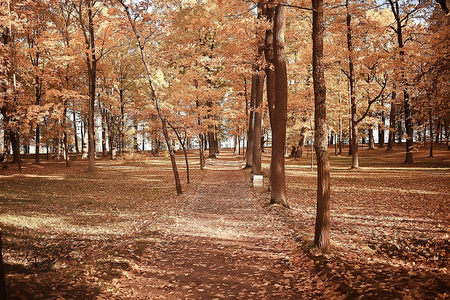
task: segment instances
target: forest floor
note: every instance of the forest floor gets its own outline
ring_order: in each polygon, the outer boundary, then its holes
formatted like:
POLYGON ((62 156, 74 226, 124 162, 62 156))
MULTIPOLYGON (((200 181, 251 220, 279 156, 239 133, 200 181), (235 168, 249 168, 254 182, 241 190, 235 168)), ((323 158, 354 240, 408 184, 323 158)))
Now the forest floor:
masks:
MULTIPOLYGON (((184 194, 175 196, 170 161, 166 158, 131 154, 120 160, 98 159, 95 172, 87 172, 87 162, 76 158, 69 169, 61 161, 44 161, 38 165, 33 164, 31 158, 24 161, 22 174, 17 174, 16 166, 0 170, 0 225, 3 241, 3 254, 9 299, 450 299, 450 240, 449 236, 450 210, 450 152, 438 146, 432 159, 424 148, 414 153, 415 165, 403 165, 403 147, 393 151, 360 149, 360 169, 350 170, 350 156, 330 156, 332 171, 331 229, 332 251, 323 254, 312 246, 315 215, 316 174, 310 170, 310 153, 305 153, 303 159, 286 159, 286 171, 290 209, 268 205, 267 179, 263 188, 251 188, 250 170, 242 170, 242 158, 225 149, 216 159, 207 159, 207 170, 200 171, 196 152, 190 153, 191 184, 183 184, 184 194)), ((178 159, 181 178, 185 181, 185 170, 181 154, 178 159)), ((263 156, 263 168, 267 171, 270 157, 266 151, 263 156)))

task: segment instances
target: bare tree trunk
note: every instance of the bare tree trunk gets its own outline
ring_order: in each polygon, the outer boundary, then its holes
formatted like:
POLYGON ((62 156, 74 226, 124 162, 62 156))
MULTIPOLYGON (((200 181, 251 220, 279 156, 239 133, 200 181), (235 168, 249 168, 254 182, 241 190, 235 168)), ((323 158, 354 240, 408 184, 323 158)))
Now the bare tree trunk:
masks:
POLYGON ((35 136, 35 163, 38 164, 40 163, 40 125, 38 124, 36 125, 35 136))
POLYGON ((387 151, 392 151, 395 140, 395 121, 396 115, 395 104, 394 102, 396 97, 396 93, 394 90, 392 93, 392 101, 390 105, 390 119, 388 141, 387 151))
POLYGON ((413 149, 413 132, 412 115, 411 111, 409 95, 407 91, 405 90, 404 89, 404 94, 405 120, 405 124, 407 136, 406 143, 406 155, 404 163, 405 163, 409 164, 414 163, 413 156, 412 147, 413 149))
POLYGON ((246 164, 245 168, 250 168, 252 167, 253 159, 253 146, 254 126, 255 112, 254 110, 256 98, 257 75, 252 75, 252 84, 251 88, 250 105, 249 120, 247 138, 246 164))
POLYGON ((286 194, 285 171, 285 148, 286 132, 287 110, 288 84, 287 86, 287 73, 284 36, 286 21, 286 6, 278 4, 275 9, 274 26, 273 32, 274 40, 273 44, 274 52, 275 82, 275 97, 274 116, 272 124, 272 148, 271 165, 270 169, 271 173, 271 198, 270 203, 273 204, 277 203, 289 208, 286 194))
POLYGON ((261 120, 262 116, 262 107, 264 84, 264 75, 258 74, 256 79, 255 108, 254 116, 253 133, 253 138, 252 173, 256 175, 261 174, 261 128, 262 124, 261 120))
POLYGON ((352 33, 351 20, 352 17, 349 8, 349 0, 346 0, 347 18, 347 47, 349 54, 349 78, 350 99, 351 111, 351 133, 352 139, 351 146, 352 164, 351 168, 358 168, 359 166, 358 141, 359 140, 358 133, 357 105, 356 101, 355 88, 355 80, 353 58, 352 56, 353 54, 352 33))
POLYGON ((302 158, 303 154, 304 145, 305 141, 305 136, 306 128, 304 127, 302 127, 300 137, 298 144, 297 150, 295 156, 295 158, 302 158))
POLYGON ((199 147, 200 157, 200 169, 203 170, 205 165, 204 151, 203 142, 204 144, 203 137, 203 133, 200 133, 199 136, 200 143, 199 147))
POLYGON ((324 73, 323 50, 323 37, 324 31, 323 8, 323 0, 312 0, 313 14, 313 74, 315 102, 315 146, 317 158, 317 168, 318 172, 317 187, 317 209, 314 244, 324 251, 328 251, 330 247, 330 174, 329 156, 327 148, 326 101, 326 89, 324 73))
POLYGON ((64 107, 63 126, 64 130, 63 134, 63 138, 65 155, 65 163, 66 167, 70 167, 70 161, 68 145, 68 139, 67 116, 67 103, 68 102, 64 101, 64 107))
POLYGON ((384 97, 382 97, 381 104, 381 105, 383 109, 381 112, 381 122, 379 126, 379 146, 380 148, 384 148, 385 146, 385 121, 386 121, 384 109, 385 106, 384 101, 384 97))
POLYGON ((430 150, 429 157, 433 157, 433 128, 432 115, 432 111, 430 108, 429 116, 430 132, 430 150))
POLYGON ((374 132, 373 132, 374 130, 371 126, 369 129, 369 145, 368 149, 370 150, 374 150, 375 149, 374 140, 374 132))
POLYGON ((78 141, 77 126, 77 121, 75 109, 73 106, 73 112, 74 128, 74 138, 75 146, 75 150, 77 154, 80 152, 79 149, 78 141))
MULTIPOLYGON (((266 87, 268 104, 268 108, 270 124, 272 131, 272 139, 273 137, 273 133, 275 113, 276 93, 275 78, 274 55, 274 35, 273 26, 275 14, 275 6, 271 5, 267 5, 264 13, 266 16, 268 24, 266 29, 265 46, 265 50, 264 50, 266 62, 267 62, 265 70, 266 76, 266 87)), ((272 191, 272 162, 269 171, 269 180, 268 189, 272 191)), ((273 138, 272 141, 272 151, 271 158, 273 155, 273 138)))

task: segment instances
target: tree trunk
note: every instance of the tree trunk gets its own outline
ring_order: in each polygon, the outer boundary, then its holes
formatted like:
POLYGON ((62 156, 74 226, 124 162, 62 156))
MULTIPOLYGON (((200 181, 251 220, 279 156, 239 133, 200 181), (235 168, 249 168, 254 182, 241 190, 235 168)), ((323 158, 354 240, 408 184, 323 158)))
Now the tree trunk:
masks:
POLYGON ((312 0, 313 14, 313 72, 315 105, 315 145, 317 160, 318 179, 317 180, 317 209, 314 244, 324 251, 328 251, 330 247, 330 174, 329 156, 327 148, 326 97, 326 89, 324 73, 323 50, 323 37, 324 31, 323 8, 323 0, 312 0))
POLYGON ((10 140, 12 145, 13 155, 13 163, 18 163, 20 159, 20 141, 18 132, 14 129, 11 129, 10 132, 10 140))
POLYGON ((374 140, 374 132, 373 132, 374 130, 371 126, 369 129, 369 145, 368 149, 370 150, 374 150, 375 149, 374 140))
POLYGON ((300 137, 298 144, 297 150, 295 156, 296 160, 298 158, 302 158, 303 154, 304 144, 305 140, 305 136, 306 128, 304 127, 302 127, 300 137))
POLYGON ((432 117, 432 113, 431 108, 429 113, 430 135, 430 150, 429 157, 433 157, 433 128, 432 117))
POLYGON ((284 36, 286 21, 286 6, 278 4, 275 9, 274 26, 273 32, 274 38, 273 46, 274 50, 275 84, 275 99, 274 114, 272 132, 272 146, 271 165, 270 169, 271 175, 271 198, 270 203, 273 204, 277 203, 289 208, 286 194, 285 171, 285 148, 286 132, 287 110, 288 85, 287 82, 287 73, 284 36))
POLYGON ((346 0, 347 18, 346 16, 347 28, 347 47, 349 54, 349 86, 350 94, 351 116, 351 137, 352 135, 351 146, 352 164, 351 168, 358 168, 359 166, 358 144, 359 136, 358 138, 357 107, 355 91, 355 80, 353 58, 352 30, 351 23, 351 19, 352 17, 349 8, 349 0, 346 0))
POLYGON ((63 134, 63 138, 65 155, 65 163, 66 167, 70 167, 70 161, 68 145, 68 137, 67 118, 67 104, 65 100, 64 102, 64 107, 63 126, 64 130, 63 134))
POLYGON ((414 163, 413 158, 412 147, 413 149, 413 132, 412 115, 411 111, 409 95, 407 91, 405 89, 404 91, 404 98, 405 120, 405 124, 407 136, 406 141, 406 155, 404 163, 405 163, 409 164, 414 163))
POLYGON ((246 164, 245 168, 250 168, 252 167, 253 159, 253 144, 254 128, 255 110, 254 112, 256 97, 257 82, 258 80, 257 75, 252 75, 252 83, 251 90, 250 103, 249 122, 248 126, 247 143, 246 160, 246 164))
POLYGON ((264 87, 264 75, 258 74, 256 79, 255 108, 254 116, 253 133, 253 137, 252 174, 257 175, 261 174, 261 131, 262 121, 261 123, 262 115, 262 106, 264 87))
POLYGON ((383 96, 381 101, 382 101, 381 105, 383 109, 381 112, 381 122, 379 128, 379 148, 384 148, 385 146, 385 123, 386 119, 384 109, 385 105, 384 102, 384 98, 383 96))
POLYGON ((215 134, 212 128, 208 131, 208 135, 209 151, 209 157, 211 158, 215 158, 216 156, 216 151, 217 153, 215 139, 215 134))
POLYGON ((78 141, 77 126, 77 122, 75 109, 73 106, 73 110, 74 130, 74 136, 75 150, 77 154, 80 153, 79 148, 78 141))
POLYGON ((89 82, 89 99, 88 122, 88 154, 89 162, 88 171, 95 171, 95 129, 94 116, 95 108, 96 86, 96 82, 97 60, 95 52, 95 43, 93 11, 93 6, 92 0, 87 0, 88 8, 87 7, 88 18, 89 41, 88 48, 90 52, 87 55, 88 74, 89 82))
POLYGON ((392 93, 392 101, 390 105, 390 119, 388 141, 387 151, 392 151, 393 149, 394 142, 395 136, 395 123, 396 113, 395 106, 394 102, 396 97, 396 93, 394 90, 392 93))
POLYGON ((204 144, 203 137, 204 137, 202 133, 200 133, 199 136, 200 143, 199 147, 200 157, 200 169, 203 170, 205 165, 205 160, 204 153, 203 142, 204 144))
POLYGON ((38 164, 40 163, 40 125, 38 124, 36 125, 35 134, 35 163, 38 164))

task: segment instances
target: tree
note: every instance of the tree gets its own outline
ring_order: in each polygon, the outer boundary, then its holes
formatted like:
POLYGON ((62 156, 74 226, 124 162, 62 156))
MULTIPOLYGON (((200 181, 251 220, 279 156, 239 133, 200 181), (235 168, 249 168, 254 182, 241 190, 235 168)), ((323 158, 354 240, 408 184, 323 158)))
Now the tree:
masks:
POLYGON ((287 74, 284 33, 286 24, 286 6, 282 5, 279 1, 275 8, 273 27, 273 61, 275 80, 275 102, 273 106, 272 135, 272 151, 270 171, 271 181, 271 198, 270 203, 273 204, 277 203, 289 208, 286 193, 285 170, 285 150, 286 132, 287 110, 287 99, 288 93, 287 74))
POLYGON ((408 79, 405 73, 405 51, 404 46, 405 42, 404 31, 414 14, 420 9, 424 2, 419 0, 417 4, 413 5, 408 3, 401 7, 398 0, 388 0, 392 13, 395 19, 395 26, 391 26, 397 37, 400 73, 401 87, 403 96, 404 114, 404 119, 407 137, 406 138, 406 155, 404 163, 414 163, 412 150, 413 144, 413 118, 410 99, 410 94, 408 90, 408 79))
POLYGON ((137 23, 137 19, 142 18, 141 13, 146 13, 146 10, 138 11, 140 10, 135 11, 135 18, 133 17, 129 6, 122 0, 117 0, 122 6, 129 24, 131 26, 133 35, 136 39, 141 56, 141 61, 144 67, 147 81, 151 92, 151 96, 154 101, 159 120, 160 118, 163 133, 169 153, 175 180, 176 190, 178 195, 182 194, 182 190, 181 183, 176 163, 173 146, 167 128, 167 119, 165 115, 163 115, 160 105, 160 99, 157 93, 154 81, 147 62, 145 52, 144 54, 145 47, 152 35, 151 32, 148 36, 143 32, 138 31, 137 23))
POLYGON ((85 47, 84 57, 87 69, 89 91, 88 118, 88 145, 89 171, 94 171, 95 167, 95 119, 94 121, 97 81, 97 68, 98 62, 112 49, 108 45, 107 39, 113 39, 113 27, 107 22, 105 12, 106 4, 98 0, 74 0, 72 4, 77 16, 79 28, 84 39, 85 47), (101 42, 97 45, 101 35, 101 42))
POLYGON ((329 250, 330 246, 330 171, 327 136, 328 132, 327 128, 326 89, 324 72, 323 53, 324 23, 323 13, 324 7, 323 0, 312 0, 313 14, 313 74, 315 107, 315 148, 317 156, 317 212, 316 216, 314 244, 321 249, 325 251, 329 250))

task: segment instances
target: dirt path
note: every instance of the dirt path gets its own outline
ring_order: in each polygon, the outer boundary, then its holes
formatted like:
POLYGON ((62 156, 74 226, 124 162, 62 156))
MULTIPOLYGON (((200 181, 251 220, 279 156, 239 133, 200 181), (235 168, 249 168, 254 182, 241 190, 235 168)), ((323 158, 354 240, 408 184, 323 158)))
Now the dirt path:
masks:
POLYGON ((142 240, 142 258, 148 267, 139 270, 139 276, 129 272, 129 282, 118 288, 132 299, 292 299, 304 298, 310 296, 311 291, 303 291, 305 283, 298 280, 299 276, 292 264, 294 258, 292 240, 282 234, 282 226, 254 195, 247 173, 241 170, 241 165, 235 157, 230 154, 220 156, 218 160, 209 161, 205 179, 194 194, 181 198, 185 205, 168 220, 166 234, 157 235, 142 240))

